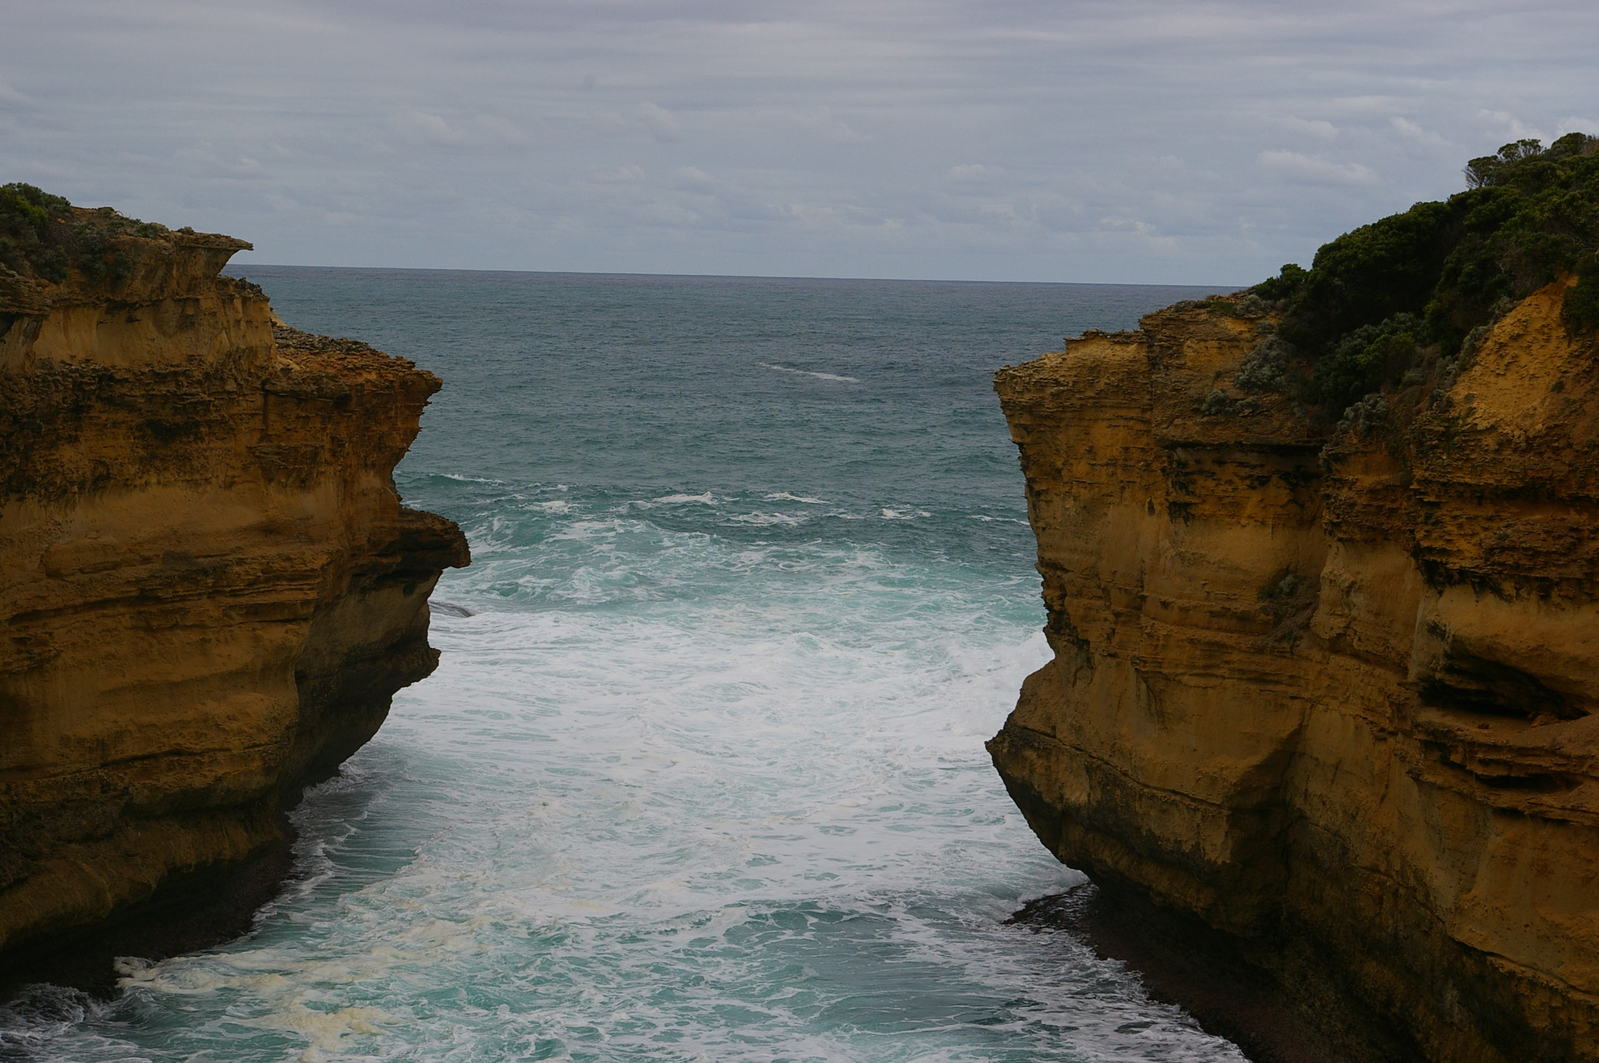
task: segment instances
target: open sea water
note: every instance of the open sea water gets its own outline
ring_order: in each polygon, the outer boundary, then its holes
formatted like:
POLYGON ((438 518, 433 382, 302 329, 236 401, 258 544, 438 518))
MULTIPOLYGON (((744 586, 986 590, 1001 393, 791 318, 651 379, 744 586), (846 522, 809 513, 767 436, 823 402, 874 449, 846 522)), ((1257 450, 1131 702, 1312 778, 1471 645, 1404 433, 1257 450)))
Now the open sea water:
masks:
POLYGON ((438 674, 399 695, 382 733, 298 807, 298 876, 242 940, 157 964, 129 957, 114 1000, 38 988, 0 1017, 0 1058, 70 1063, 565 1060, 590 1061, 1220 1063, 1244 1058, 1066 932, 1006 923, 1026 901, 1082 881, 1040 847, 1007 797, 982 748, 1047 650, 1021 478, 989 378, 998 365, 1029 359, 1080 329, 1132 327, 1139 315, 1205 288, 624 276, 244 266, 288 322, 313 331, 359 337, 438 373, 446 381, 396 479, 407 502, 457 519, 473 543, 473 567, 446 575, 434 596, 433 642, 444 651, 438 674))

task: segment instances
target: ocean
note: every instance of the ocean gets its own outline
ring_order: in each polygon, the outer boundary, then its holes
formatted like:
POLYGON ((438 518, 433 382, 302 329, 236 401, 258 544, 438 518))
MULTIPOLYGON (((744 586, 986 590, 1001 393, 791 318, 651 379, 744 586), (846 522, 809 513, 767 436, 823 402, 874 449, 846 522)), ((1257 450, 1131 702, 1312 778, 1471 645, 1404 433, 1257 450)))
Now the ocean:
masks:
POLYGON ((36 988, 0 1017, 0 1058, 61 1063, 498 1062, 512 1060, 917 1063, 1221 1063, 1244 1058, 1064 930, 1006 923, 1025 902, 1083 881, 1039 846, 1005 793, 982 748, 1047 650, 1020 473, 989 380, 995 367, 1032 358, 1080 329, 1131 327, 1141 313, 1211 288, 632 276, 240 266, 291 325, 370 341, 445 378, 395 479, 407 502, 458 520, 472 542, 474 565, 445 575, 432 599, 439 672, 400 694, 381 734, 298 807, 297 877, 240 941, 159 963, 125 959, 121 993, 103 1002, 63 989, 36 988))

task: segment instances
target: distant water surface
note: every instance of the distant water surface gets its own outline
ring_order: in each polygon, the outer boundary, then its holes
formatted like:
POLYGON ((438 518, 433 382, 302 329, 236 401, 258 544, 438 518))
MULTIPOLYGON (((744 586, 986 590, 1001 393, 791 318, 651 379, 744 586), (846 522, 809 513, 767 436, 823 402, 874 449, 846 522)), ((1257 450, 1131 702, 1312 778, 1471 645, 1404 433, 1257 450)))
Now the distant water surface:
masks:
POLYGON ((122 995, 103 1005, 62 990, 39 990, 0 1019, 0 1058, 73 1063, 315 1061, 889 1061, 1219 1063, 1243 1058, 1066 933, 1005 924, 1024 902, 1079 880, 1041 849, 1006 796, 981 746, 1003 721, 1022 677, 1047 657, 1021 479, 989 382, 993 368, 1033 357, 1083 328, 1130 328, 1140 314, 1207 288, 658 277, 242 266, 288 322, 313 331, 361 337, 446 379, 397 478, 406 501, 456 518, 472 540, 475 564, 440 583, 432 632, 445 660, 434 678, 401 694, 383 732, 298 810, 300 877, 243 941, 154 965, 130 959, 122 995))

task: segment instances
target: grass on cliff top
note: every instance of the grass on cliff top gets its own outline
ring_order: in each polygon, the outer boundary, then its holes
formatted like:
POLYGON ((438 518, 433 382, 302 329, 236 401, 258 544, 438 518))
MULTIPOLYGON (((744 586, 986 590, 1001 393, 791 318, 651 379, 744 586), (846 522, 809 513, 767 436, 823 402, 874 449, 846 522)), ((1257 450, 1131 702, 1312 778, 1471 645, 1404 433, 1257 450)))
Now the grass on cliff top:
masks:
POLYGON ((1599 329, 1599 138, 1572 132, 1545 148, 1537 140, 1520 140, 1465 165, 1468 189, 1442 202, 1426 202, 1350 232, 1319 248, 1309 270, 1290 263, 1278 276, 1249 289, 1256 296, 1276 303, 1285 313, 1278 334, 1312 365, 1303 398, 1335 413, 1440 361, 1469 355, 1477 337, 1515 302, 1562 276, 1575 275, 1578 282, 1566 299, 1566 326, 1575 333, 1599 329))
POLYGON ((109 208, 90 209, 76 208, 64 197, 49 194, 30 184, 12 183, 0 186, 0 266, 22 276, 57 283, 64 281, 75 266, 89 281, 118 283, 126 278, 133 265, 126 252, 115 245, 117 236, 159 237, 171 231, 159 224, 125 217, 109 208))

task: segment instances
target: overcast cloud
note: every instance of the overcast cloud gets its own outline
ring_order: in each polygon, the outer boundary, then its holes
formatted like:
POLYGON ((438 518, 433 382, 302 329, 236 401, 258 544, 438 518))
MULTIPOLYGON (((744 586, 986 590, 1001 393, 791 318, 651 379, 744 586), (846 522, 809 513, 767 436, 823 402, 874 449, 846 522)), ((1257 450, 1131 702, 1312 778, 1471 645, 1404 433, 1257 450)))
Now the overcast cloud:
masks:
POLYGON ((1295 0, 675 0, 325 0, 100 0, 0 0, 0 180, 26 180, 89 205, 108 203, 138 217, 236 234, 257 244, 243 262, 636 272, 1249 284, 1354 225, 1461 189, 1461 163, 1516 137, 1599 130, 1599 6, 1590 1, 1348 0, 1338 7, 1295 0))

